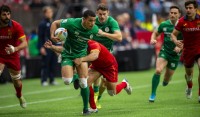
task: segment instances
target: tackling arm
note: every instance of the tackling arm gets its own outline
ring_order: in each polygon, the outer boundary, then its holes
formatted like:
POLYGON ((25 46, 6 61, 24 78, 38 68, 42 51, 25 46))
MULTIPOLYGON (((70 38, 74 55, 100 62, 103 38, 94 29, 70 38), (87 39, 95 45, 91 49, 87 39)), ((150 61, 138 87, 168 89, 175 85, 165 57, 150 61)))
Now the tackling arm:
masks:
POLYGON ((180 48, 183 48, 183 44, 182 41, 178 40, 177 41, 177 37, 180 32, 177 30, 175 28, 171 34, 171 39, 176 45, 177 46, 180 48))
POLYGON ((87 62, 96 60, 98 58, 100 51, 98 50, 94 50, 90 51, 90 54, 86 56, 81 58, 82 63, 83 62, 87 62))
POLYGON ((14 47, 15 51, 19 51, 27 47, 27 45, 28 45, 26 40, 26 36, 24 36, 19 39, 21 42, 18 46, 14 47))

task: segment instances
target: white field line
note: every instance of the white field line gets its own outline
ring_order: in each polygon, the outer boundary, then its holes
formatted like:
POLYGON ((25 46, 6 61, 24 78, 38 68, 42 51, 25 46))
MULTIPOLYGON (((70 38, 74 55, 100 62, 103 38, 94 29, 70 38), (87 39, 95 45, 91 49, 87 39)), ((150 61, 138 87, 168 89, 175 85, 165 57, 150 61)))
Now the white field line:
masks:
MULTIPOLYGON (((74 98, 78 96, 69 96, 67 97, 57 98, 46 100, 44 100, 32 102, 27 103, 27 105, 35 104, 42 103, 51 102, 64 100, 70 98, 74 98)), ((7 108, 9 108, 19 106, 19 104, 13 104, 15 105, 0 106, 0 109, 7 108)), ((134 87, 132 88, 136 89, 140 89, 149 87, 152 85, 143 85, 134 87)), ((34 92, 26 93, 26 95, 31 94, 38 94, 43 93, 46 91, 38 91, 34 92)), ((182 80, 177 81, 171 82, 171 84, 177 84, 185 81, 182 80)), ((58 91, 58 89, 53 89, 55 90, 47 90, 46 92, 49 92, 58 91)), ((66 88, 62 89, 64 88, 61 89, 60 87, 60 90, 66 90, 66 88)))
MULTIPOLYGON (((53 92, 65 90, 69 90, 70 88, 71 87, 66 87, 64 88, 57 88, 48 90, 36 91, 31 92, 23 93, 23 95, 28 95, 39 94, 53 92)), ((16 95, 3 95, 5 96, 0 96, 0 100, 2 98, 14 97, 16 95)))

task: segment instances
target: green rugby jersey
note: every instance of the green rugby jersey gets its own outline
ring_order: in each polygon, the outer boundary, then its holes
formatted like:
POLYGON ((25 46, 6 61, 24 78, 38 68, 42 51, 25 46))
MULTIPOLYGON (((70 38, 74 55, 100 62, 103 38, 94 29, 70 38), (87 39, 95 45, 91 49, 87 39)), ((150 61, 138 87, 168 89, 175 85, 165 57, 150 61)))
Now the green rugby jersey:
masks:
MULTIPOLYGON (((107 33, 111 33, 109 34, 115 33, 113 32, 117 30, 121 31, 120 30, 119 26, 116 20, 110 16, 108 16, 108 20, 107 18, 106 22, 102 23, 99 22, 98 17, 96 19, 96 23, 95 23, 98 27, 98 28, 107 33)), ((94 39, 96 41, 104 45, 109 51, 113 51, 113 45, 114 41, 106 37, 101 36, 97 35, 96 35, 94 39)))
MULTIPOLYGON (((177 53, 173 51, 176 45, 175 46, 174 42, 172 42, 171 38, 171 34, 174 28, 174 26, 171 22, 170 20, 165 20, 167 21, 163 21, 159 26, 158 29, 157 29, 159 33, 162 33, 163 31, 164 35, 164 41, 161 49, 165 51, 167 53, 171 55, 177 55, 177 53)), ((182 39, 182 35, 180 33, 177 38, 179 40, 181 40, 182 39)))
POLYGON ((88 55, 87 54, 87 42, 89 39, 93 39, 93 36, 98 34, 98 28, 95 24, 92 29, 85 29, 82 25, 82 18, 69 18, 67 19, 62 19, 60 25, 60 27, 66 28, 68 33, 68 35, 66 41, 64 43, 63 48, 64 46, 64 51, 63 51, 66 55, 68 57, 73 58, 71 59, 78 58, 88 55))

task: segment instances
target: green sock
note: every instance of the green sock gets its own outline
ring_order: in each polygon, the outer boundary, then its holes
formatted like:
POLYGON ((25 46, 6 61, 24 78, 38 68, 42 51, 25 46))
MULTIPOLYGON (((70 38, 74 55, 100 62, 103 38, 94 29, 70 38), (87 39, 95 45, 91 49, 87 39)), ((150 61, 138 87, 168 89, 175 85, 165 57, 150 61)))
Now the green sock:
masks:
POLYGON ((98 101, 101 99, 102 95, 99 95, 98 97, 98 101))
POLYGON ((95 93, 99 92, 99 86, 94 86, 96 85, 93 86, 94 92, 95 93))
POLYGON ((155 95, 156 95, 156 90, 160 81, 160 75, 154 74, 152 80, 152 93, 150 94, 155 95))
POLYGON ((89 96, 89 88, 87 87, 85 88, 81 88, 81 94, 83 101, 83 107, 84 105, 83 110, 88 110, 89 96))
POLYGON ((73 82, 79 78, 78 74, 76 72, 73 76, 72 82, 73 82))

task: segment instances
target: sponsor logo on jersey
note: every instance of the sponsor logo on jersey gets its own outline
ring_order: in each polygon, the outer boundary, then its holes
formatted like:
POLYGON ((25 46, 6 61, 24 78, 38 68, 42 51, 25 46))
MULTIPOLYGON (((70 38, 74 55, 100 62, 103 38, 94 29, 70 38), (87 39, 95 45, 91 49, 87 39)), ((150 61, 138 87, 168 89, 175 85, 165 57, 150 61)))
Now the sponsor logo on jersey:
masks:
POLYGON ((163 31, 167 31, 167 28, 163 28, 163 31))
POLYGON ((200 31, 200 27, 195 27, 193 28, 183 28, 184 31, 189 32, 196 31, 200 31))
POLYGON ((105 30, 105 32, 109 32, 109 27, 106 27, 105 30))
POLYGON ((90 37, 90 39, 93 39, 93 34, 91 34, 90 37))
POLYGON ((63 21, 62 19, 62 23, 66 23, 68 19, 64 19, 63 21))

